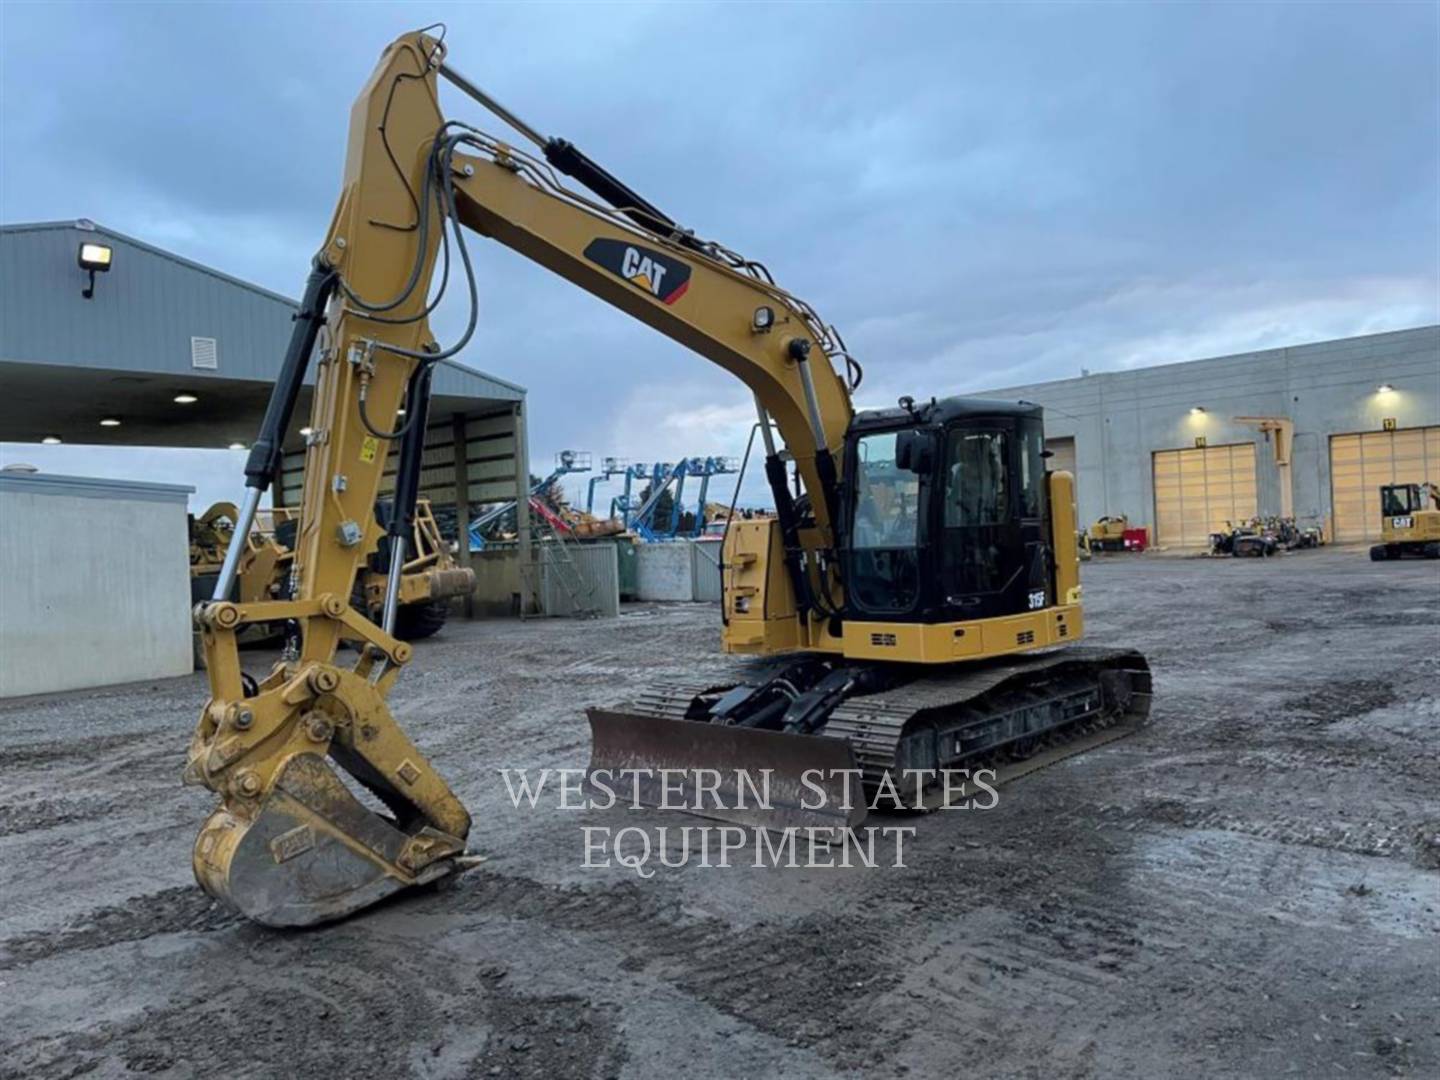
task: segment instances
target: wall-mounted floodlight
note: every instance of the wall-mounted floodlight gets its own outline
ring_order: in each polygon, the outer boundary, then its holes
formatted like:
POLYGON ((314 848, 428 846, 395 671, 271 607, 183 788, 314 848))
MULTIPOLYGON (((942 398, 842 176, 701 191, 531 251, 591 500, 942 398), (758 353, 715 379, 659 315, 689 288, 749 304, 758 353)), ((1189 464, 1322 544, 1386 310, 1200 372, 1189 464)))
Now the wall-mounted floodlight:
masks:
POLYGON ((1206 411, 1204 407, 1196 405, 1190 408, 1189 413, 1193 416, 1197 416, 1204 415, 1206 411))
POLYGON ((62 441, 60 437, 53 435, 47 435, 40 440, 43 445, 59 445, 62 441))
POLYGON ((99 422, 100 426, 108 428, 120 427, 122 422, 119 417, 104 417, 99 422))
POLYGON ((1394 391, 1393 385, 1388 383, 1383 383, 1376 387, 1376 393, 1390 393, 1394 391))
POLYGON ((96 272, 109 272, 113 258, 113 249, 107 245, 82 241, 79 246, 78 255, 78 263, 81 269, 88 272, 88 285, 82 292, 82 296, 87 299, 93 298, 94 292, 95 276, 96 272))
POLYGON ((186 405, 195 403, 199 400, 197 396, 189 393, 181 393, 174 396, 173 401, 178 404, 186 405))

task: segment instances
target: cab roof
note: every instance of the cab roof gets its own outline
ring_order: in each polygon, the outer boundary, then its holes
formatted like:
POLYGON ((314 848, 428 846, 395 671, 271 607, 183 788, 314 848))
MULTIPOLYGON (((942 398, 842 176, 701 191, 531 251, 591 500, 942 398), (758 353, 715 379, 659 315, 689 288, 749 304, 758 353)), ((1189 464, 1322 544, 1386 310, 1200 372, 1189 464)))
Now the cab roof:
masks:
POLYGON ((1020 418, 1043 419, 1043 407, 1029 402, 967 397, 948 397, 913 403, 910 410, 900 407, 863 411, 856 414, 852 422, 852 429, 875 430, 918 425, 945 425, 959 420, 975 418, 1020 418))

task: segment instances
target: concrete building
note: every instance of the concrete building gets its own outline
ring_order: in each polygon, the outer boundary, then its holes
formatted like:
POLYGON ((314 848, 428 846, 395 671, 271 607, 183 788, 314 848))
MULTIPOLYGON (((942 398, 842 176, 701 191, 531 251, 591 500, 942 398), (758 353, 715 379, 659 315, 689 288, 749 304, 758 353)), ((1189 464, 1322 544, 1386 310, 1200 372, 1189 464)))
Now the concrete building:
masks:
POLYGON ((186 503, 191 487, 2 470, 0 474, 0 698, 73 689, 186 674, 192 666, 186 503))
POLYGON ((1081 523, 1089 523, 1104 515, 1127 515, 1132 524, 1150 527, 1153 542, 1168 547, 1200 547, 1214 528, 1258 515, 1293 514, 1301 524, 1321 524, 1335 542, 1363 542, 1379 536, 1379 485, 1394 482, 1440 482, 1440 325, 1417 328, 989 391, 984 395, 1033 401, 1044 406, 1052 467, 1075 471, 1081 523))

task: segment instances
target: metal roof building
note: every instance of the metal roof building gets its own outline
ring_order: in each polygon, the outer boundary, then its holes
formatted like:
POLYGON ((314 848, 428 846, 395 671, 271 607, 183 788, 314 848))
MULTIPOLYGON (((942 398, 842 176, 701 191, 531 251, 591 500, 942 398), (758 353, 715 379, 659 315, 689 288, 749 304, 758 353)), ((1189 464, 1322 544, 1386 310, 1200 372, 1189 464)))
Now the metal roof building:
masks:
MULTIPOLYGON (((290 334, 295 301, 96 224, 83 221, 0 226, 0 441, 33 442, 49 439, 79 444, 218 448, 247 443, 255 435, 290 334), (90 276, 77 261, 82 242, 111 248, 111 270, 95 276, 92 297, 84 296, 90 276), (195 401, 176 403, 183 394, 195 401)), ((525 392, 521 387, 454 362, 444 362, 436 369, 424 490, 438 506, 455 504, 455 468, 464 466, 469 504, 514 498, 517 479, 527 475, 522 433, 525 392), (455 434, 463 433, 464 455, 454 452, 455 434)), ((298 452, 303 444, 297 431, 309 415, 308 389, 298 404, 287 447, 298 452)), ((298 500, 298 460, 291 460, 279 502, 298 500)))

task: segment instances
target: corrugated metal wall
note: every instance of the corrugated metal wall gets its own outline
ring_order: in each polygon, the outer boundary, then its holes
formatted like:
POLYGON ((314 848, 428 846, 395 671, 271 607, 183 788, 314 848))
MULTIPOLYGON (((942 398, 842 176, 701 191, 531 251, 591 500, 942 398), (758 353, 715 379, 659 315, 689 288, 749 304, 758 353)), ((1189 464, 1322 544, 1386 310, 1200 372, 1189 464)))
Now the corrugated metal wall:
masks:
POLYGON ((720 568, 722 544, 716 540, 698 540, 690 542, 692 575, 692 590, 693 600, 697 602, 720 602, 722 598, 722 580, 720 568))
MULTIPOLYGON (((273 381, 291 334, 295 301, 98 225, 86 230, 64 222, 0 227, 0 360, 136 372, 158 372, 273 381), (76 264, 80 241, 104 243, 114 247, 113 269, 99 275, 93 299, 80 298, 87 276, 76 264), (217 364, 213 370, 195 367, 191 337, 215 340, 217 364)), ((431 391, 435 394, 491 398, 501 401, 524 399, 521 389, 450 360, 438 365, 431 391)), ((297 265, 294 286, 302 287, 307 267, 297 265)), ((314 367, 306 375, 306 384, 314 384, 314 367)))
POLYGON ((542 611, 547 616, 563 617, 581 615, 615 617, 619 616, 619 579, 616 547, 613 543, 565 544, 565 552, 558 551, 556 545, 547 543, 536 546, 536 561, 540 568, 540 592, 542 611))
MULTIPOLYGON (((29 229, 7 229, 0 238, 0 349, 5 360, 136 371, 155 370, 192 371, 191 336, 217 339, 219 371, 230 377, 272 378, 289 336, 295 305, 287 299, 109 232, 42 226, 29 229), (93 300, 79 298, 86 276, 76 263, 78 245, 82 240, 109 244, 115 248, 113 271, 99 275, 93 300)), ((295 284, 303 280, 303 266, 295 284)))
MULTIPOLYGON (((485 504, 516 499, 517 479, 515 417, 511 411, 466 421, 466 455, 469 484, 468 501, 472 509, 485 504)), ((420 492, 438 510, 454 507, 456 501, 454 431, 453 423, 449 417, 433 421, 428 427, 420 492)), ((303 451, 286 453, 282 468, 282 504, 295 507, 301 504, 305 455, 303 451)), ((392 493, 398 458, 398 448, 391 449, 381 483, 381 497, 392 493)))

